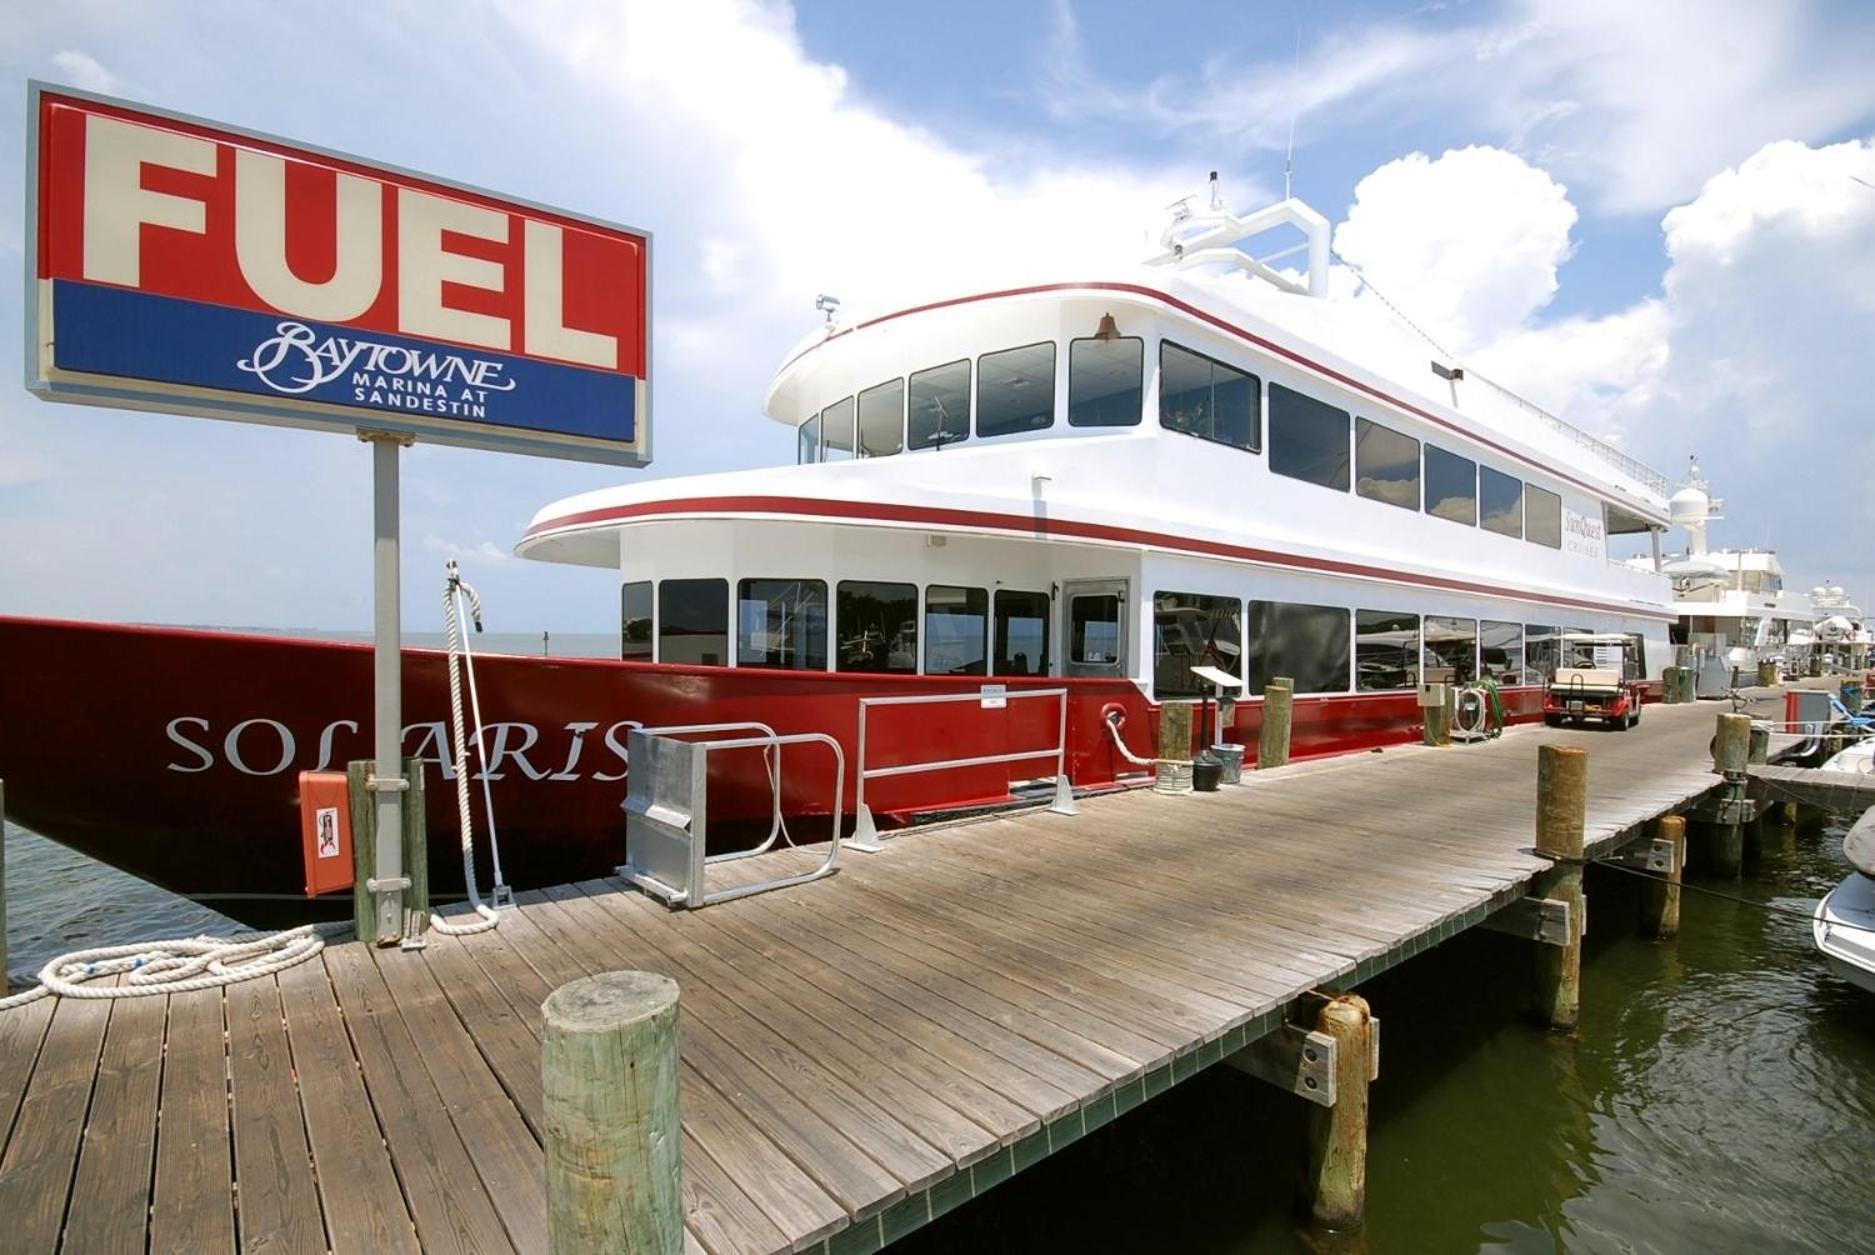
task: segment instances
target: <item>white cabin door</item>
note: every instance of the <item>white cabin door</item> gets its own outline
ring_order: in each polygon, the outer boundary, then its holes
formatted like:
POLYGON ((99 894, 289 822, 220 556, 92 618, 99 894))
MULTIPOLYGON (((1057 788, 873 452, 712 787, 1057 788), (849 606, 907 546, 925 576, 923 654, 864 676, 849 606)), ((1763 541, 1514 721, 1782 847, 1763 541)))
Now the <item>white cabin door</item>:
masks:
POLYGON ((1121 677, 1128 675, 1129 619, 1129 583, 1123 579, 1065 581, 1062 598, 1064 676, 1121 677))

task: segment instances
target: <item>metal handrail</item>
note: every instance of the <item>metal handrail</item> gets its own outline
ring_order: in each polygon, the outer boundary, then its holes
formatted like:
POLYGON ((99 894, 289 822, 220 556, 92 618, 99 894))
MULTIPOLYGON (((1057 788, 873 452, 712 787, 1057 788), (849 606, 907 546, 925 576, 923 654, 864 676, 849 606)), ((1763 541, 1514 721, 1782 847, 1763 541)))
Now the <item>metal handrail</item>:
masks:
MULTIPOLYGON (((713 750, 764 747, 774 749, 778 765, 782 745, 816 743, 827 745, 834 757, 834 780, 829 849, 823 864, 809 871, 711 892, 698 875, 697 882, 683 891, 664 884, 628 865, 616 869, 619 874, 671 905, 694 908, 812 881, 834 872, 842 843, 841 831, 844 795, 845 757, 840 743, 830 735, 814 732, 779 735, 763 724, 745 722, 714 725, 687 725, 656 729, 639 729, 644 734, 671 736, 706 731, 754 727, 764 731, 759 736, 723 738, 694 742, 706 755, 713 750)), ((760 849, 705 857, 702 865, 748 856, 766 849, 774 839, 774 832, 760 849)), ((779 817, 779 768, 771 775, 779 817)))
POLYGON ((882 849, 874 819, 865 799, 867 780, 958 768, 1051 758, 1056 760, 1056 793, 1049 811, 1070 816, 1077 813, 1066 765, 1066 737, 1069 690, 1062 687, 986 693, 982 690, 972 693, 911 695, 859 698, 856 755, 856 811, 854 832, 847 842, 855 851, 872 853, 882 849), (987 696, 1009 701, 1050 697, 1059 699, 1060 707, 1057 742, 1054 748, 873 768, 866 766, 869 709, 873 707, 974 702, 984 701, 987 696))
POLYGON ((779 736, 771 726, 758 721, 736 721, 707 724, 673 725, 638 729, 642 734, 674 737, 708 732, 712 733, 751 730, 763 733, 773 751, 772 760, 766 751, 763 759, 768 768, 772 795, 772 813, 770 834, 762 843, 750 849, 706 856, 705 863, 734 860, 766 853, 785 829, 780 785, 781 759, 779 736))

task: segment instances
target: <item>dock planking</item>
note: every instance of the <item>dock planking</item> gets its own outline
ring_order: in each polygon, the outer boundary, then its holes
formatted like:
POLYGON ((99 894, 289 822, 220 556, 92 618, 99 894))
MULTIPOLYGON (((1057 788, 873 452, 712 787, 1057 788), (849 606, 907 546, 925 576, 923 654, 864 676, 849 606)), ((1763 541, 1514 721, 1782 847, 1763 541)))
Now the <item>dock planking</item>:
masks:
MULTIPOLYGON (((17 1250, 534 1251, 546 1248, 539 1003, 567 980, 625 967, 666 973, 680 982, 685 1242, 695 1252, 868 1251, 908 1232, 1271 1031, 1307 992, 1352 985, 1480 921, 1521 895, 1548 863, 1532 854, 1537 744, 1578 743, 1591 749, 1588 851, 1603 854, 1718 785, 1707 752, 1714 706, 1654 707, 1631 733, 1521 729, 1490 745, 1351 756, 1247 775, 1244 787, 1171 799, 1140 790, 1084 800, 1078 819, 1025 811, 895 839, 823 881, 688 912, 670 912, 609 877, 525 894, 493 934, 432 938, 420 953, 342 944, 281 975, 216 991, 118 1001, 44 1001, 0 1017, 0 1209, 17 1250)), ((719 884, 744 883, 817 864, 824 850, 788 849, 712 869, 719 884)))

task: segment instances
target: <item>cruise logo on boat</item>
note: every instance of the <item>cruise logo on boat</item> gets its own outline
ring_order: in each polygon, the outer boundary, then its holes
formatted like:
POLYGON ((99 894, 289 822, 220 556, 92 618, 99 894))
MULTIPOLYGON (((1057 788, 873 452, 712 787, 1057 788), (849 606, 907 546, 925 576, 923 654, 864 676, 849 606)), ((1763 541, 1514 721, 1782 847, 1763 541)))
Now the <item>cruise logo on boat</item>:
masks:
POLYGON ((36 261, 31 389, 46 397, 338 430, 393 430, 431 441, 640 465, 648 462, 649 236, 645 233, 247 132, 100 97, 34 84, 31 249, 36 261))

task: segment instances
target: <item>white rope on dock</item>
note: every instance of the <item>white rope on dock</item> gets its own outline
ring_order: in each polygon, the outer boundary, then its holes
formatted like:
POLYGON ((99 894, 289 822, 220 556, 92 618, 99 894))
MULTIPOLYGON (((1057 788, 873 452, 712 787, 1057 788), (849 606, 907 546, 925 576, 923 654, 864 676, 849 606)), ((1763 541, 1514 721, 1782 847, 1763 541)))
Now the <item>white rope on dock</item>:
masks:
POLYGON ((476 720, 477 760, 482 769, 497 887, 502 881, 488 782, 479 705, 473 686, 472 656, 462 629, 462 600, 466 597, 479 631, 481 617, 479 599, 472 587, 460 579, 458 565, 453 559, 447 563, 448 578, 444 595, 448 677, 450 691, 457 803, 464 876, 468 895, 478 919, 468 924, 453 924, 436 912, 430 915, 430 929, 447 936, 468 936, 493 929, 499 925, 499 913, 482 902, 477 889, 473 859, 473 834, 461 670, 468 669, 476 720))
POLYGON ((0 1012, 49 996, 83 999, 107 999, 180 993, 214 988, 277 973, 310 959, 322 951, 326 943, 314 924, 243 940, 207 936, 91 948, 56 957, 38 971, 38 986, 0 1001, 0 1012), (125 974, 126 980, 116 985, 91 984, 100 977, 125 974))
POLYGON ((1132 752, 1122 737, 1121 728, 1125 720, 1124 713, 1116 709, 1108 712, 1105 720, 1115 747, 1124 758, 1133 765, 1148 768, 1156 768, 1158 760, 1139 756, 1132 752))

